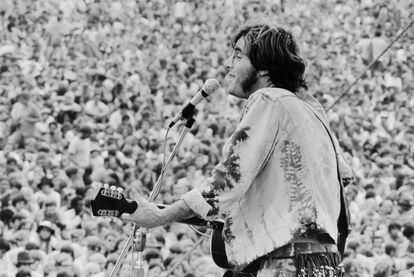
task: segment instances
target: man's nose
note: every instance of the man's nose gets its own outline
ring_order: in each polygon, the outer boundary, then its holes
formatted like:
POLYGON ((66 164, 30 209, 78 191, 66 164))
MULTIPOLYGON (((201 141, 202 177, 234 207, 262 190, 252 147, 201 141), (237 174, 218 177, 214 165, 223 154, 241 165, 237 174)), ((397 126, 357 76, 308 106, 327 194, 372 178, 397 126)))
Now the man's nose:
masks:
POLYGON ((231 55, 225 62, 224 65, 227 71, 229 71, 232 67, 233 60, 231 55))

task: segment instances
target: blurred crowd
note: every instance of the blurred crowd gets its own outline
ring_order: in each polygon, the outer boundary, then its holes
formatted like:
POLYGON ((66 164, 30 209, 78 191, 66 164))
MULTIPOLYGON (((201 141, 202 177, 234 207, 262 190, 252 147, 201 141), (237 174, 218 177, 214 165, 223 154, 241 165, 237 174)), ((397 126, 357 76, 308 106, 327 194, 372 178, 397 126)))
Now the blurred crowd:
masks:
MULTIPOLYGON (((223 81, 225 73, 223 62, 231 52, 228 39, 245 20, 264 16, 290 29, 299 40, 302 54, 307 61, 308 92, 316 97, 328 108, 361 71, 378 56, 398 33, 414 19, 414 2, 407 0, 327 0, 298 1, 268 0, 163 1, 125 0, 48 0, 42 1, 2 0, 0 9, 0 276, 74 276, 78 277, 109 276, 131 230, 131 226, 117 219, 99 218, 92 215, 90 205, 94 190, 100 182, 122 187, 127 198, 132 188, 147 197, 160 174, 164 151, 169 153, 178 139, 182 125, 166 134, 169 121, 209 77, 223 81)), ((347 276, 414 276, 414 97, 414 28, 410 28, 371 68, 348 94, 328 112, 331 124, 356 175, 356 182, 347 188, 353 225, 344 260, 347 276)), ((220 91, 198 106, 196 121, 166 175, 160 195, 155 202, 169 204, 203 180, 219 160, 221 148, 237 124, 242 103, 220 91)), ((169 226, 150 230, 144 254, 146 276, 221 276, 222 272, 209 257, 208 239, 194 248, 201 235, 185 225, 175 223, 169 226), (169 270, 190 249, 192 254, 173 270, 169 270)), ((119 276, 130 276, 133 260, 129 252, 121 266, 119 276)), ((209 234, 209 229, 199 228, 198 232, 209 234)))

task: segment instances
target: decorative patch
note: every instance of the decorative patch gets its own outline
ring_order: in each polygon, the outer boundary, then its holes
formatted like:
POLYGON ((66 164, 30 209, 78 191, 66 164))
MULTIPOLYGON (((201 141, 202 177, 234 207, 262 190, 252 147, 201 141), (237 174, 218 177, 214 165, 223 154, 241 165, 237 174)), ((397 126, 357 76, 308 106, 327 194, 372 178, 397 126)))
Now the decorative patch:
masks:
POLYGON ((212 172, 213 181, 211 182, 211 186, 208 191, 202 192, 202 195, 206 200, 213 208, 208 212, 208 216, 218 215, 219 210, 219 205, 218 201, 216 197, 221 191, 230 190, 240 181, 241 177, 239 161, 241 157, 235 153, 234 147, 241 142, 246 141, 249 137, 246 132, 251 128, 249 127, 244 127, 238 131, 234 132, 230 140, 230 148, 225 160, 217 165, 212 172))
POLYGON ((287 140, 283 141, 282 149, 281 164, 282 164, 284 175, 285 180, 290 183, 298 187, 302 185, 303 178, 302 157, 302 152, 299 145, 287 140))
POLYGON ((306 224, 315 220, 316 216, 316 208, 312 196, 311 190, 303 183, 306 172, 303 163, 303 154, 300 146, 289 140, 284 140, 282 146, 281 164, 283 169, 285 181, 291 184, 288 190, 290 200, 289 205, 289 211, 297 214, 301 224, 306 224))
POLYGON ((202 192, 202 196, 205 198, 215 198, 213 197, 217 196, 217 194, 215 190, 214 191, 214 187, 210 186, 210 187, 202 192))
POLYGON ((235 184, 239 182, 241 178, 240 167, 239 163, 240 157, 239 155, 235 153, 234 148, 239 143, 247 140, 249 136, 246 131, 250 130, 250 127, 244 127, 238 131, 234 132, 231 138, 230 142, 231 146, 228 153, 225 161, 216 166, 213 172, 213 176, 215 180, 213 183, 214 189, 221 191, 223 191, 226 189, 232 189, 235 184))
MULTIPOLYGON (((232 149, 231 148, 229 155, 228 155, 226 160, 223 162, 223 166, 227 169, 227 175, 229 175, 236 183, 240 181, 241 175, 239 166, 239 162, 240 158, 239 155, 234 154, 234 150, 232 149)), ((230 189, 233 187, 229 181, 229 185, 228 183, 230 189)))
POLYGON ((235 238, 235 237, 231 230, 231 227, 233 224, 232 218, 228 215, 227 216, 224 223, 223 232, 223 239, 225 243, 230 244, 235 238))
POLYGON ((232 189, 233 187, 228 177, 228 175, 225 171, 220 169, 220 163, 213 171, 213 175, 214 181, 212 182, 213 188, 216 191, 223 191, 227 188, 232 189))
POLYGON ((215 197, 217 196, 217 192, 214 188, 214 186, 210 186, 210 187, 206 189, 201 193, 203 197, 206 201, 212 208, 207 214, 207 216, 214 216, 218 214, 219 210, 218 200, 215 197))
POLYGON ((236 145, 241 142, 245 141, 249 137, 247 133, 245 132, 250 130, 250 127, 246 126, 248 127, 244 127, 237 131, 235 131, 231 137, 231 143, 233 146, 236 145))
POLYGON ((212 209, 207 213, 207 216, 216 216, 218 214, 219 210, 218 200, 213 198, 207 198, 206 201, 211 207, 212 205, 212 209))

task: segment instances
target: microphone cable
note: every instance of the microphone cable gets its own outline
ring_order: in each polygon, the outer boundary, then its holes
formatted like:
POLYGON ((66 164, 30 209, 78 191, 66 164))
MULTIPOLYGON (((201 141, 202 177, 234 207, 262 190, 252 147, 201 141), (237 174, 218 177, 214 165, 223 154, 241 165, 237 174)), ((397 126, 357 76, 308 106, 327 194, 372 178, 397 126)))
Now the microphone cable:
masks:
POLYGON ((167 129, 164 137, 163 150, 163 159, 161 167, 160 178, 160 183, 159 187, 157 191, 155 191, 155 194, 154 201, 156 197, 157 197, 161 190, 161 188, 163 185, 165 169, 165 164, 166 156, 167 148, 166 150, 167 144, 168 134, 171 128, 172 127, 167 127, 167 129))

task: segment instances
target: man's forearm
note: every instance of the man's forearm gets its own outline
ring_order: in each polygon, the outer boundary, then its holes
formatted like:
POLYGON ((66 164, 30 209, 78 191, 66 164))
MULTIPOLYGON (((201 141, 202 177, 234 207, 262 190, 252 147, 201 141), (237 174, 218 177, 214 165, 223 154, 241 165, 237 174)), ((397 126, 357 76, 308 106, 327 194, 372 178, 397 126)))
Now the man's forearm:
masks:
POLYGON ((164 207, 160 207, 154 203, 147 202, 144 198, 137 193, 136 197, 132 197, 137 200, 138 207, 134 213, 130 214, 124 213, 121 218, 127 221, 133 222, 139 226, 147 228, 150 228, 167 225, 173 222, 182 221, 197 214, 187 205, 185 201, 181 199, 171 205, 168 205, 164 207))
POLYGON ((196 215, 185 202, 185 201, 181 199, 171 205, 169 205, 164 208, 160 210, 161 219, 163 223, 162 225, 169 224, 173 222, 176 222, 181 221, 196 215))

